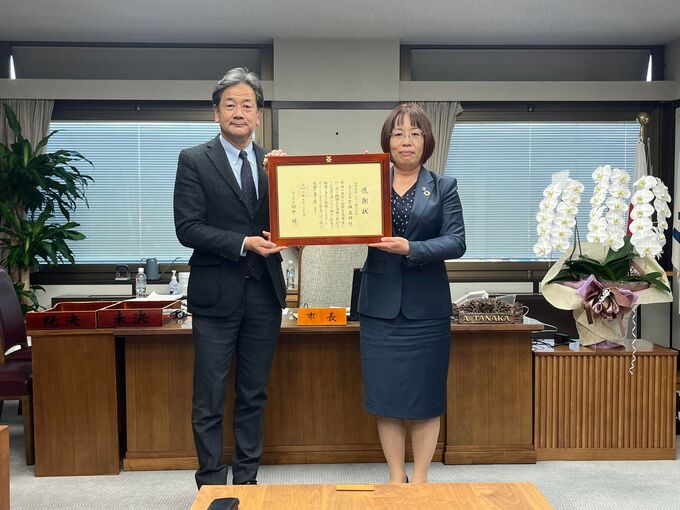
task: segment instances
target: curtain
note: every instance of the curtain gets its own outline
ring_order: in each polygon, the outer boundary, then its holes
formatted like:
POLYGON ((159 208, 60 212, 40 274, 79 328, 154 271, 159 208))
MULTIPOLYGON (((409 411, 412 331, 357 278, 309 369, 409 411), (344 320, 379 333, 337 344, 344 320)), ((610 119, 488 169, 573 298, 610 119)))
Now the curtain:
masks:
MULTIPOLYGON (((38 142, 48 134, 50 122, 54 105, 54 100, 48 100, 0 99, 0 105, 6 104, 12 108, 22 128, 22 135, 30 141, 32 147, 36 146, 38 142)), ((4 107, 0 108, 0 142, 9 145, 15 142, 14 136, 6 122, 4 107)))
POLYGON ((427 168, 439 175, 443 175, 447 161, 452 132, 455 124, 456 118, 463 110, 459 102, 440 101, 438 102, 417 102, 425 111, 430 119, 435 140, 435 148, 433 154, 426 163, 427 168))

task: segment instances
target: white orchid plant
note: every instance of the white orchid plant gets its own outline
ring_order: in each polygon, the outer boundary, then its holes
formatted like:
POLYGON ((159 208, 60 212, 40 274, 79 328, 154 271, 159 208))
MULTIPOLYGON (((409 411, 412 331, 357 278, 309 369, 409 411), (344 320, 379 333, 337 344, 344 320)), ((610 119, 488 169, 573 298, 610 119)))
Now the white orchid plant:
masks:
POLYGON ((562 251, 567 251, 576 225, 576 217, 584 187, 579 181, 569 178, 568 171, 553 175, 552 183, 542 192, 544 197, 539 206, 539 211, 536 216, 537 224, 538 241, 534 246, 534 253, 540 256, 548 256, 553 250, 562 251))
POLYGON ((630 213, 631 221, 630 225, 631 243, 640 256, 649 256, 660 257, 663 247, 666 243, 665 231, 668 227, 667 219, 672 216, 669 205, 671 198, 666 185, 659 179, 652 176, 644 176, 634 183, 634 191, 631 201, 633 207, 630 213))
MULTIPOLYGON (((626 171, 606 165, 598 167, 592 174, 594 186, 589 219, 587 239, 590 243, 599 244, 607 249, 607 254, 602 261, 581 254, 575 259, 572 252, 557 275, 548 282, 577 281, 592 275, 600 281, 645 282, 662 290, 671 291, 663 281, 661 272, 655 271, 645 274, 637 269, 638 265, 632 260, 636 257, 659 257, 666 242, 664 231, 668 228, 667 218, 671 216, 669 204, 671 198, 668 189, 660 179, 652 176, 645 176, 634 182, 632 192, 629 187, 630 176, 626 171)), ((575 219, 584 185, 568 177, 568 171, 553 175, 553 181, 544 191, 537 216, 537 226, 538 240, 534 247, 534 252, 542 257, 548 255, 554 250, 567 251, 572 234, 576 231, 576 240, 580 247, 575 219)))

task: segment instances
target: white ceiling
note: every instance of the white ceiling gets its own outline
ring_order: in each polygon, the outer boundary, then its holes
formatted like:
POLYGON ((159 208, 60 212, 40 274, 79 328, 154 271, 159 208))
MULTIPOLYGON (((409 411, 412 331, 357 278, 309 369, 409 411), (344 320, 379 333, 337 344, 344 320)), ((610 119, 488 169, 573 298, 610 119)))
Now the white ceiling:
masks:
POLYGON ((114 42, 119 43, 269 43, 278 38, 323 38, 336 39, 397 38, 403 43, 434 43, 464 45, 610 45, 664 44, 680 37, 680 0, 404 0, 400 1, 382 0, 243 0, 239 2, 220 0, 0 0, 0 41, 114 42))

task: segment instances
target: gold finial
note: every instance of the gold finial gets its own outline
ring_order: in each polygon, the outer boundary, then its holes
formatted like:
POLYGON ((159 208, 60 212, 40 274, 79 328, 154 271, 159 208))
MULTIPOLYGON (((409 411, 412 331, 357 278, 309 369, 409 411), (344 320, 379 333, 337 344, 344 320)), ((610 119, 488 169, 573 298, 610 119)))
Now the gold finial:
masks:
POLYGON ((649 123, 650 119, 650 117, 648 113, 644 112, 641 112, 636 115, 637 120, 640 125, 640 140, 644 140, 645 126, 649 123))

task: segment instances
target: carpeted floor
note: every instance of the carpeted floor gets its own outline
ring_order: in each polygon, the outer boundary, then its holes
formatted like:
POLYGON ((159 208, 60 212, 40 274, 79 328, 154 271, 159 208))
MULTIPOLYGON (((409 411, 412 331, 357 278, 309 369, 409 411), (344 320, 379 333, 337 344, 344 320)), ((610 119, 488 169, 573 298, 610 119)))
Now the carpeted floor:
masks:
MULTIPOLYGON (((446 466, 440 463, 433 464, 430 473, 431 482, 534 481, 555 509, 574 510, 648 510, 680 510, 680 461, 665 461, 540 462, 534 465, 496 465, 446 466)), ((117 476, 35 478, 33 468, 25 465, 21 417, 17 416, 15 402, 6 402, 0 423, 10 425, 10 485, 12 510, 91 510, 95 509, 118 510, 128 509, 147 510, 188 509, 196 493, 192 471, 122 472, 117 476)), ((262 484, 377 483, 385 483, 387 474, 385 464, 334 464, 330 465, 295 465, 261 466, 258 482, 262 484)))

